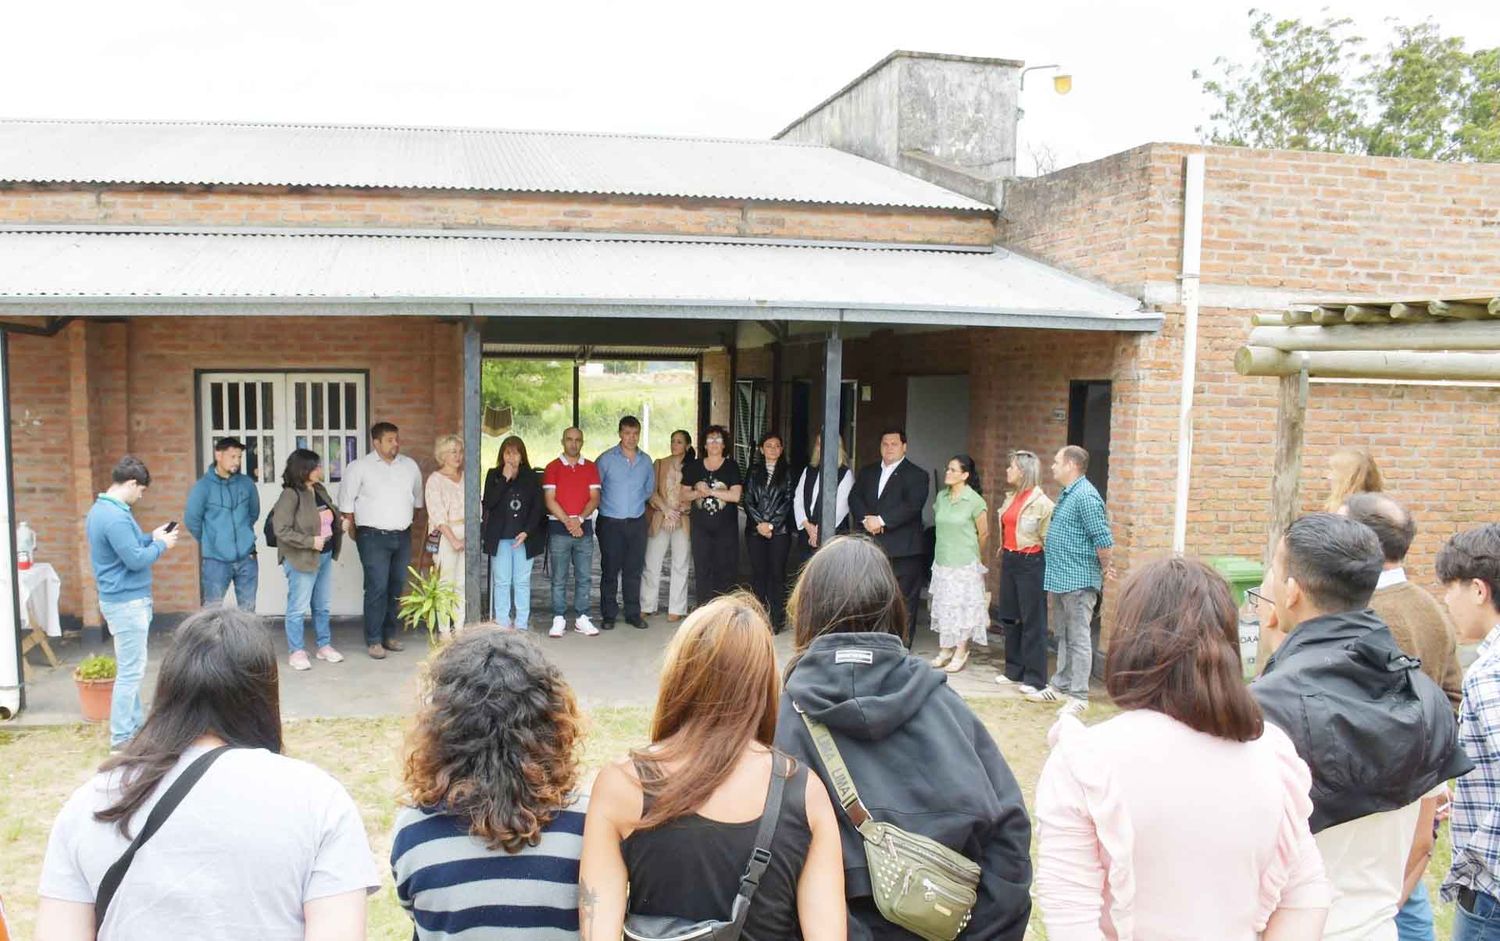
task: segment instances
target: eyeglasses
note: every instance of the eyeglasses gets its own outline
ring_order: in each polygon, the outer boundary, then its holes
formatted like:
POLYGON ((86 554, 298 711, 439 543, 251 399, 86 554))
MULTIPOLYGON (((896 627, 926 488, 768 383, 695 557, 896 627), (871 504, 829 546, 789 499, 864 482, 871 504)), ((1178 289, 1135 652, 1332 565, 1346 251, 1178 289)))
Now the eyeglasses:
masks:
POLYGON ((1257 588, 1248 588, 1245 592, 1245 597, 1256 605, 1265 604, 1269 605, 1274 604, 1257 588))

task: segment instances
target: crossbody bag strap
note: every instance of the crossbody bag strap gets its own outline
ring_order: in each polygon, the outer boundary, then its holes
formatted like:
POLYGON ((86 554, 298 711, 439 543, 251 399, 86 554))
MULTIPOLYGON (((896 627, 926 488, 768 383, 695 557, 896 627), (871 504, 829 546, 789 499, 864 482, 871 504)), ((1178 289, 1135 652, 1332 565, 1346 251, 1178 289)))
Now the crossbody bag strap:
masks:
POLYGON ((798 713, 804 721, 838 795, 840 804, 857 830, 873 818, 860 798, 850 773, 828 728, 822 723, 812 719, 797 706, 798 713))
POLYGON ((741 879, 737 897, 744 899, 744 904, 736 904, 733 919, 736 932, 741 929, 748 915, 749 905, 772 858, 771 847, 780 818, 786 784, 791 771, 787 758, 773 750, 771 777, 766 801, 755 838, 755 845, 745 872, 741 879))
POLYGON ((148 815, 144 825, 126 850, 109 868, 102 879, 96 896, 94 908, 96 934, 100 931, 110 904, 138 851, 159 829, 211 765, 232 746, 221 745, 196 758, 173 782, 148 815))

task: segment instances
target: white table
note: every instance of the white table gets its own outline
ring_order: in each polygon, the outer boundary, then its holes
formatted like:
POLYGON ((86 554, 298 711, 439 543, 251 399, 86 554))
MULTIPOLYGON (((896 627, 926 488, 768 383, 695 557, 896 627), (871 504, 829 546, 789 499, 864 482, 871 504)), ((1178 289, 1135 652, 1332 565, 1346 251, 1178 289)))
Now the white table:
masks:
POLYGON ((32 647, 40 647, 50 666, 57 667, 58 661, 46 638, 61 636, 59 611, 60 579, 55 570, 49 563, 34 563, 30 568, 18 571, 19 603, 23 631, 29 628, 29 634, 22 640, 22 658, 32 647))

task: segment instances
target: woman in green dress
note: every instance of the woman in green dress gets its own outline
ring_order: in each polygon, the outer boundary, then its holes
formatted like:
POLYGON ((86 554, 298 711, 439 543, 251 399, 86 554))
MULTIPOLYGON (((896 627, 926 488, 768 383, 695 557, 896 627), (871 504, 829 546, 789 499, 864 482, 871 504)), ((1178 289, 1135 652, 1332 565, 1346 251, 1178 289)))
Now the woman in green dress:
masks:
POLYGON ((931 662, 951 674, 962 670, 968 659, 970 643, 986 645, 989 615, 985 597, 984 575, 988 572, 982 562, 987 551, 988 523, 987 505, 980 493, 980 479, 972 457, 959 453, 946 465, 945 488, 936 498, 934 506, 936 548, 931 580, 931 628, 939 634, 940 652, 931 662))

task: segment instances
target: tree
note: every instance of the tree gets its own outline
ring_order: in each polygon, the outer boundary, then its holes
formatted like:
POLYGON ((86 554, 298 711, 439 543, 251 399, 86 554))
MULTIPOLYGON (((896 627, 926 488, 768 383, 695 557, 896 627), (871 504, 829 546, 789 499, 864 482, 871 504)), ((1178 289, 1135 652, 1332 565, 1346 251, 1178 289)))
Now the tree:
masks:
POLYGON ((551 406, 561 403, 571 404, 573 392, 572 364, 567 362, 514 358, 484 360, 482 368, 482 402, 488 406, 511 406, 517 414, 535 415, 545 411, 551 406))
POLYGON ((1275 20, 1270 14, 1252 9, 1250 31, 1257 48, 1256 60, 1247 65, 1215 59, 1216 77, 1205 78, 1197 69, 1192 75, 1217 102, 1208 127, 1197 130, 1210 143, 1448 160, 1500 160, 1500 49, 1467 51, 1461 37, 1444 37, 1431 19, 1409 26, 1392 21, 1393 37, 1380 52, 1363 52, 1365 40, 1353 34, 1350 18, 1327 18, 1312 25, 1297 19, 1275 20))

